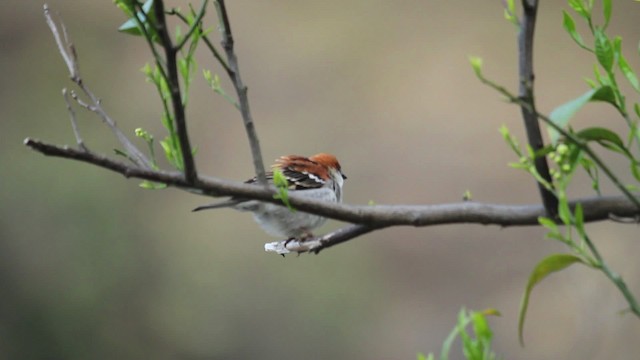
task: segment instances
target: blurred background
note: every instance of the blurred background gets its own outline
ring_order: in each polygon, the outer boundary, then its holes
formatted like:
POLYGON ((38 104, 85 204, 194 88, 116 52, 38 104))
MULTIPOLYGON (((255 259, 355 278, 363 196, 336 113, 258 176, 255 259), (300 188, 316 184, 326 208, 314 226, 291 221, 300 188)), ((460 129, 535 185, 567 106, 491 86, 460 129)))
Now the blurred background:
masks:
MULTIPOLYGON (((566 249, 544 238, 543 229, 467 225, 390 229, 370 234, 315 255, 280 257, 263 251, 263 243, 271 241, 246 214, 225 210, 193 214, 191 208, 211 200, 173 189, 151 191, 140 188, 138 182, 87 164, 40 155, 24 147, 23 138, 32 137, 59 144, 75 144, 61 90, 72 85, 42 14, 42 1, 7 1, 0 12, 0 138, 0 359, 414 359, 417 352, 439 351, 461 308, 498 308, 504 316, 490 320, 495 332, 495 350, 506 359, 631 359, 640 352, 640 321, 632 316, 617 313, 627 307, 619 291, 600 274, 579 265, 547 278, 533 293, 525 331, 527 347, 517 343, 517 310, 529 273, 542 257, 566 249)), ((244 83, 248 84, 251 103, 266 162, 284 154, 310 155, 322 151, 337 154, 349 179, 345 189, 346 203, 431 204, 460 201, 465 190, 470 190, 475 201, 520 204, 540 201, 531 177, 506 165, 515 158, 496 130, 505 123, 519 139, 524 139, 519 111, 475 78, 468 63, 469 54, 483 57, 487 76, 515 90, 517 86, 516 29, 503 18, 502 1, 228 1, 244 83)), ((77 48, 84 81, 103 101, 104 107, 127 133, 140 126, 163 138, 158 97, 139 69, 151 60, 144 40, 115 31, 126 19, 110 1, 90 2, 51 0, 50 7, 61 15, 77 48)), ((201 69, 221 70, 207 51, 200 51, 198 71, 188 111, 190 136, 198 149, 197 166, 202 174, 241 181, 253 174, 250 156, 239 113, 206 86, 201 69)), ((588 90, 582 78, 591 75, 594 59, 576 47, 562 28, 563 1, 544 1, 540 9, 536 45, 536 86, 539 109, 545 113, 588 90)), ((599 223, 587 226, 611 267, 623 275, 633 292, 640 298, 639 226, 599 223)), ((611 33, 622 35, 631 64, 637 69, 638 4, 630 1, 615 1, 611 33)), ((117 144, 95 115, 77 108, 81 131, 89 148, 109 155, 117 144)), ((623 121, 606 105, 594 104, 578 115, 575 128, 597 124, 623 130, 623 121)), ((591 195, 588 180, 579 175, 572 196, 591 195)), ((615 171, 627 173, 627 164, 606 156, 615 171)), ((332 220, 318 232, 326 232, 344 225, 332 220)), ((213 6, 205 19, 209 26, 216 26, 213 6)), ((169 1, 168 5, 187 9, 186 1, 169 1)), ((604 190, 615 193, 605 180, 604 190)))

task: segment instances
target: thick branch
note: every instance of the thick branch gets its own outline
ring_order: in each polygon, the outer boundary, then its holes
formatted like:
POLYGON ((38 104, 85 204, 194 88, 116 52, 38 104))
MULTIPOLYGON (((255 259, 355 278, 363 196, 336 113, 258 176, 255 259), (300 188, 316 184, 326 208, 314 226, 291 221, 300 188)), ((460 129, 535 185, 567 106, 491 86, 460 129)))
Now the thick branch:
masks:
MULTIPOLYGON (((540 205, 510 205, 469 202, 429 205, 378 205, 372 206, 329 203, 300 197, 290 194, 289 201, 296 209, 334 219, 375 228, 404 225, 417 227, 448 224, 469 223, 504 226, 515 226, 538 225, 538 217, 546 215, 544 207, 540 205)), ((24 141, 26 145, 43 154, 86 162, 108 169, 128 177, 133 177, 166 184, 194 193, 212 196, 234 196, 280 204, 280 200, 274 199, 275 190, 263 187, 213 178, 199 178, 196 184, 190 183, 178 172, 157 171, 136 167, 82 149, 56 146, 29 138, 24 141)), ((576 199, 570 202, 571 207, 580 202, 584 209, 585 222, 608 220, 611 214, 620 217, 634 217, 640 215, 640 209, 624 196, 614 197, 593 197, 576 199)))
MULTIPOLYGON (((523 17, 520 23, 520 33, 518 38, 519 58, 519 97, 529 106, 521 106, 521 110, 527 135, 529 145, 536 151, 543 148, 544 144, 536 112, 534 97, 533 48, 534 35, 538 4, 538 0, 522 0, 523 10, 523 17)), ((558 201, 552 192, 545 188, 542 184, 538 183, 539 191, 548 216, 555 217, 557 213, 558 201)), ((540 156, 535 159, 535 166, 537 171, 548 183, 552 183, 552 181, 546 157, 540 156)))
POLYGON ((162 42, 162 46, 165 51, 167 73, 167 81, 170 92, 173 109, 174 120, 176 125, 184 167, 184 173, 188 183, 194 183, 197 178, 197 173, 188 135, 184 107, 182 100, 177 67, 177 55, 179 48, 174 47, 168 31, 164 9, 163 1, 154 1, 154 13, 156 17, 156 29, 162 42))
MULTIPOLYGON (((237 57, 234 51, 234 42, 231 28, 224 0, 218 0, 215 2, 220 20, 223 38, 222 45, 226 54, 228 67, 225 67, 237 93, 238 97, 241 114, 250 145, 254 168, 258 182, 266 185, 267 183, 262 155, 258 137, 255 128, 250 109, 247 93, 248 89, 243 83, 241 79, 237 57)), ((221 64, 226 65, 221 60, 221 64)))

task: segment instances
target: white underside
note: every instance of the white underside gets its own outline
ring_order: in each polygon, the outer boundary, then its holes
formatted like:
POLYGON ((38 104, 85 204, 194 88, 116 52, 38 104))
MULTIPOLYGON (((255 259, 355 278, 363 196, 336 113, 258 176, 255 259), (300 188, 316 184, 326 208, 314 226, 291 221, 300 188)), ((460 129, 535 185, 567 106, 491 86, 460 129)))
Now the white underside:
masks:
MULTIPOLYGON (((243 211, 249 211, 253 212, 254 219, 268 234, 276 237, 293 238, 298 238, 310 234, 312 230, 320 226, 325 223, 327 219, 321 216, 313 215, 297 210, 293 212, 286 207, 273 204, 254 201, 247 201, 236 206, 236 209, 243 211)), ((335 202, 339 201, 334 191, 329 188, 321 188, 319 189, 292 191, 289 192, 301 196, 331 202, 335 202)))

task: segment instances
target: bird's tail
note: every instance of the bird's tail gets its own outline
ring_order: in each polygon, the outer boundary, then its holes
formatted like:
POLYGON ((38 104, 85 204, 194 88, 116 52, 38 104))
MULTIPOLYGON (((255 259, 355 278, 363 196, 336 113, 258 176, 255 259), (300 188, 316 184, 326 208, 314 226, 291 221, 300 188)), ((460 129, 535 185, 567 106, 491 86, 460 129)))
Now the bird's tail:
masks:
POLYGON ((192 212, 211 209, 216 209, 220 208, 233 207, 243 202, 244 202, 244 200, 236 199, 230 199, 228 200, 216 203, 199 206, 193 209, 192 212))

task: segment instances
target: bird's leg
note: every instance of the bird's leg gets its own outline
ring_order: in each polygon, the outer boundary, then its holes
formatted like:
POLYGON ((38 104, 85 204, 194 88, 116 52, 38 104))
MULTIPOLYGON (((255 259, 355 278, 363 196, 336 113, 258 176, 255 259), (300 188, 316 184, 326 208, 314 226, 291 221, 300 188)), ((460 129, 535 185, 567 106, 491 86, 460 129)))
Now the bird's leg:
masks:
POLYGON ((297 237, 291 237, 286 240, 285 241, 284 246, 286 247, 290 242, 295 241, 302 243, 315 237, 314 236, 310 231, 305 230, 301 236, 297 237))

